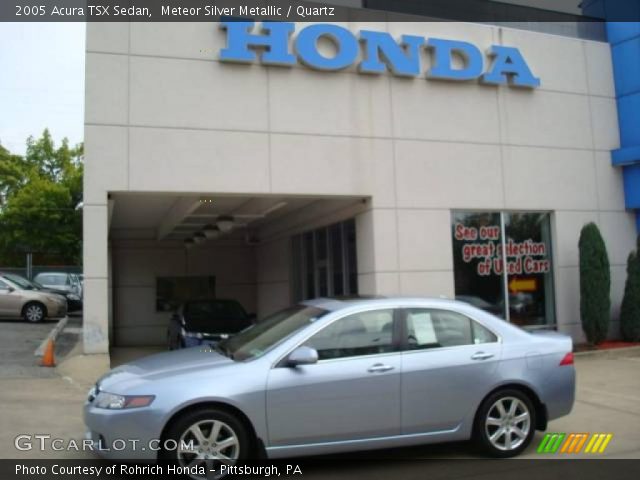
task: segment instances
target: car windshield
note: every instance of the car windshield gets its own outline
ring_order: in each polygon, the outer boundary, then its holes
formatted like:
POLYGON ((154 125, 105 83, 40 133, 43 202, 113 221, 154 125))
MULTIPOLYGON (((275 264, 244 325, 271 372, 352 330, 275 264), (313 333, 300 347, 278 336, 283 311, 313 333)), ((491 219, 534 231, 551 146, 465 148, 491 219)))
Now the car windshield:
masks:
POLYGON ((2 276, 17 286, 21 289, 26 290, 34 290, 38 288, 31 282, 25 278, 18 275, 12 274, 6 274, 2 276))
POLYGON ((328 311, 317 307, 302 305, 297 305, 274 314, 235 336, 223 341, 218 344, 219 349, 232 358, 239 361, 256 358, 263 354, 295 332, 312 323, 316 320, 328 313, 328 311))
POLYGON ((185 304, 183 312, 183 317, 185 321, 185 329, 189 331, 207 333, 236 333, 251 325, 251 322, 242 306, 237 301, 227 300, 216 300, 214 301, 193 301, 185 304))

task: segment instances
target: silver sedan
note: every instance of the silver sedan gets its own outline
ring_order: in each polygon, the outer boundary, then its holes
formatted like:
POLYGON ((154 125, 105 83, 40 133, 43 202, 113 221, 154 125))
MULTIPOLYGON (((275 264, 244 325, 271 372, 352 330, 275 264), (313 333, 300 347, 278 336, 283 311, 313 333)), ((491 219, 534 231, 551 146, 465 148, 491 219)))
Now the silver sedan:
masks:
POLYGON ((554 332, 526 332, 466 303, 448 300, 391 298, 341 301, 324 299, 309 301, 281 311, 210 349, 197 347, 151 356, 115 369, 99 380, 89 395, 84 411, 88 437, 101 446, 103 456, 114 459, 140 460, 171 459, 184 466, 230 464, 265 454, 269 459, 473 439, 486 454, 496 457, 512 457, 524 451, 536 431, 545 429, 548 421, 569 414, 574 402, 575 378, 571 338, 554 332), (161 448, 110 448, 116 440, 121 442, 133 439, 138 446, 156 443, 161 448))

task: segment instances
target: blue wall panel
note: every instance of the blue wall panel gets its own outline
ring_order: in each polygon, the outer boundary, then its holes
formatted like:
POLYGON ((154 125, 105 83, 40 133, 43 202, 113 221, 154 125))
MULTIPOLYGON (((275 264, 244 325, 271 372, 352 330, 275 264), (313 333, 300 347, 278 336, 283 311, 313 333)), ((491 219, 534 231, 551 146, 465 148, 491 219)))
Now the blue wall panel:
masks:
POLYGON ((640 91, 640 35, 623 40, 619 43, 612 45, 612 55, 615 60, 613 65, 614 71, 616 92, 618 96, 623 96, 631 93, 640 91))
MULTIPOLYGON (((615 22, 609 21, 607 25, 607 33, 611 48, 617 100, 620 134, 620 148, 612 153, 612 164, 620 166, 623 172, 626 208, 635 210, 637 230, 640 234, 640 22, 615 22)), ((605 11, 605 18, 616 19, 622 18, 626 9, 628 15, 636 18, 640 9, 640 0, 601 0, 588 5, 590 9, 605 11)))

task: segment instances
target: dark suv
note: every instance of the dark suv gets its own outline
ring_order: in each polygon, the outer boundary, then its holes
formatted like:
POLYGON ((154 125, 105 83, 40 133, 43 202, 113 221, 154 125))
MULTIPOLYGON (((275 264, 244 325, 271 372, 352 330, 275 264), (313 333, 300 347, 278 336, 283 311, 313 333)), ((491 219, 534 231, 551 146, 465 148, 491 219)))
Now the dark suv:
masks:
POLYGON ((247 314, 238 301, 230 300, 212 299, 214 300, 195 300, 186 302, 179 306, 171 318, 168 330, 168 344, 170 350, 201 345, 212 345, 237 333, 252 325, 255 320, 255 315, 247 314))

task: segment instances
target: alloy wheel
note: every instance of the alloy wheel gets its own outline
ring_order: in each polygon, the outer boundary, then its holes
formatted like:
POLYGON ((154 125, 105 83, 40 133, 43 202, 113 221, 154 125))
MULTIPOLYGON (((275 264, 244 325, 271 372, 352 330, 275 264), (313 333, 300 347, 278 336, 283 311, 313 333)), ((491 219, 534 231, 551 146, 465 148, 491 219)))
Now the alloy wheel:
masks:
POLYGON ((490 443, 496 448, 502 451, 511 451, 520 447, 526 440, 529 434, 531 427, 531 416, 527 405, 521 400, 515 397, 508 396, 498 399, 488 410, 485 422, 485 432, 490 443))
POLYGON ((197 476, 191 478, 208 479, 221 478, 218 473, 220 464, 233 465, 238 461, 240 454, 240 442, 237 434, 229 425, 219 420, 203 420, 195 423, 185 430, 178 442, 177 449, 177 455, 180 465, 189 467, 202 466, 206 469, 207 477, 197 476))
POLYGON ((38 305, 33 304, 28 306, 25 312, 26 317, 29 322, 38 322, 42 320, 44 316, 44 312, 42 308, 38 305))

